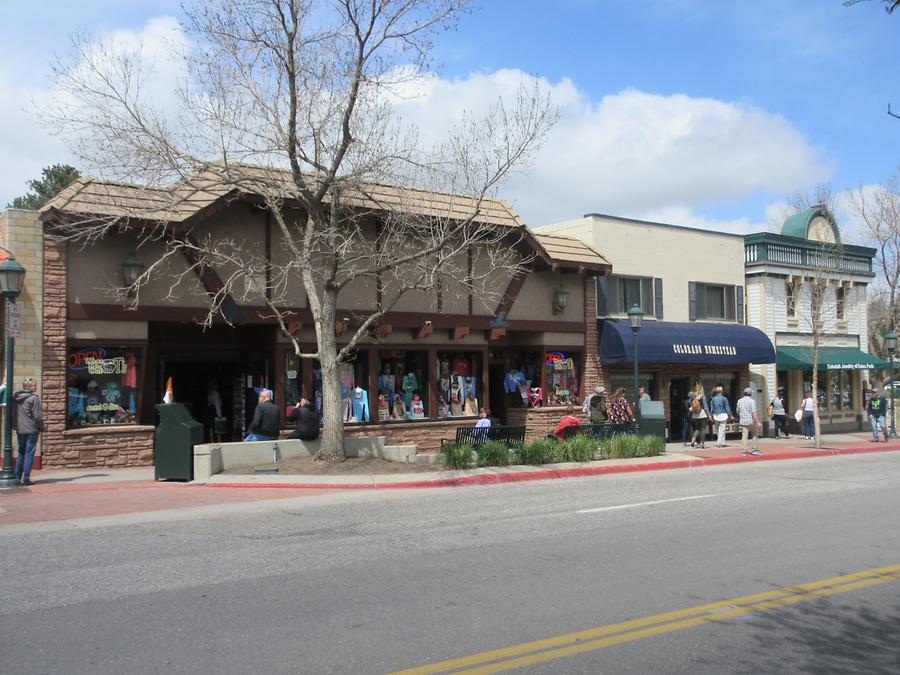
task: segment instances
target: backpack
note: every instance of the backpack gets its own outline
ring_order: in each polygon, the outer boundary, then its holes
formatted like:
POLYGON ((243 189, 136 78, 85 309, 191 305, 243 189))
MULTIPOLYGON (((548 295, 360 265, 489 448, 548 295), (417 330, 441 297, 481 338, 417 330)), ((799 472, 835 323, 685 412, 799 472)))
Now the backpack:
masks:
POLYGON ((695 398, 690 405, 690 413, 699 413, 701 410, 701 403, 699 398, 695 398))
POLYGON ((606 421, 607 415, 606 395, 596 394, 590 399, 589 408, 591 421, 596 422, 606 421))

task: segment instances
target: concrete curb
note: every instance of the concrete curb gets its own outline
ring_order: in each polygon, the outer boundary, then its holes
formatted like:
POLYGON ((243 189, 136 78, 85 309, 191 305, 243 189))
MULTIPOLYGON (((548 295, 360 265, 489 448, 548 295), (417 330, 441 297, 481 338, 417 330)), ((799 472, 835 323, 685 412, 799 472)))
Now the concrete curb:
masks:
POLYGON ((840 455, 862 454, 900 451, 900 446, 889 447, 855 447, 774 453, 755 456, 736 455, 723 457, 701 458, 679 455, 686 458, 662 461, 592 466, 570 465, 547 465, 543 468, 499 472, 495 469, 481 469, 461 475, 435 478, 424 477, 417 479, 401 478, 395 481, 385 480, 386 476, 362 476, 354 482, 332 482, 335 476, 327 476, 325 480, 310 482, 309 476, 298 476, 298 482, 209 482, 204 486, 214 488, 265 488, 371 490, 437 488, 497 484, 648 471, 695 468, 749 462, 800 459, 840 455))

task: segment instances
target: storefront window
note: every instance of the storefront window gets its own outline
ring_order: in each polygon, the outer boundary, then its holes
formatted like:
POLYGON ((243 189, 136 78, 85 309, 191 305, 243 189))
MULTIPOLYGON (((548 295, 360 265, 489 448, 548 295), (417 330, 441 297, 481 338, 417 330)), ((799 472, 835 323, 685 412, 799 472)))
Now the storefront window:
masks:
MULTIPOLYGON (((345 423, 365 423, 375 420, 369 408, 368 375, 368 351, 358 351, 353 359, 340 365, 339 370, 343 408, 342 418, 345 423)), ((318 361, 313 361, 313 394, 315 406, 321 417, 323 410, 322 381, 321 368, 318 361)))
MULTIPOLYGON (((634 380, 633 373, 612 373, 610 376, 610 382, 611 394, 614 394, 620 387, 625 389, 628 400, 633 400, 636 393, 633 391, 634 387, 634 380)), ((656 387, 656 378, 654 373, 646 372, 639 372, 639 387, 644 387, 653 400, 657 398, 656 387)))
MULTIPOLYGON (((817 391, 815 395, 817 403, 818 413, 825 413, 828 409, 829 400, 828 391, 828 371, 819 371, 817 378, 817 391)), ((804 373, 804 380, 803 387, 804 391, 812 391, 812 386, 811 373, 804 373)))
POLYGON ((700 381, 708 398, 713 396, 717 386, 722 386, 724 394, 728 399, 734 411, 738 396, 737 393, 737 376, 735 372, 723 371, 716 372, 715 371, 700 372, 700 381))
POLYGON ((67 374, 67 428, 97 425, 135 423, 139 402, 139 370, 142 350, 138 347, 122 347, 93 346, 72 348, 68 353, 67 374))
POLYGON ((428 415, 427 406, 427 351, 393 350, 380 350, 378 355, 377 398, 375 420, 383 422, 389 421, 425 419, 428 415))
POLYGON ((438 352, 437 380, 438 388, 438 404, 437 417, 457 417, 461 416, 476 417, 483 398, 484 384, 481 377, 483 360, 482 352, 461 352, 438 352))
POLYGON ((576 405, 580 403, 579 381, 580 363, 579 354, 560 351, 558 352, 547 352, 544 361, 544 375, 543 379, 544 397, 548 405, 576 405))
POLYGON ((287 354, 285 365, 285 381, 284 404, 288 412, 298 404, 301 394, 301 359, 294 354, 287 354))

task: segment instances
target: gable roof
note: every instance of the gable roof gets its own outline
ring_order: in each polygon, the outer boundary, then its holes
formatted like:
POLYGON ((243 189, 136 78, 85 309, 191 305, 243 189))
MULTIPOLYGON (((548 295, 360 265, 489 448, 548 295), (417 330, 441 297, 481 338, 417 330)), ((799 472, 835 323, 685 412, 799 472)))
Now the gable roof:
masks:
POLYGON ((554 234, 534 234, 534 238, 552 261, 567 267, 580 267, 594 271, 611 269, 611 265, 605 257, 580 239, 554 234))

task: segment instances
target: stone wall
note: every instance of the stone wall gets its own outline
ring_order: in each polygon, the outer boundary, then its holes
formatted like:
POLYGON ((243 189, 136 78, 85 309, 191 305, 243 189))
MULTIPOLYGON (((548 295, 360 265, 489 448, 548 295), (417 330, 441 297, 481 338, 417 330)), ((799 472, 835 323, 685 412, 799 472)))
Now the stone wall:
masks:
POLYGON ((62 445, 54 444, 52 452, 45 452, 44 466, 73 468, 82 467, 117 467, 152 466, 154 462, 154 426, 119 425, 108 425, 64 431, 62 435, 62 445))
POLYGON ((457 427, 470 427, 475 425, 476 417, 460 419, 411 422, 400 422, 381 424, 374 424, 345 427, 345 437, 355 437, 381 435, 386 436, 386 445, 415 445, 418 452, 433 452, 439 450, 442 439, 454 440, 457 427))

